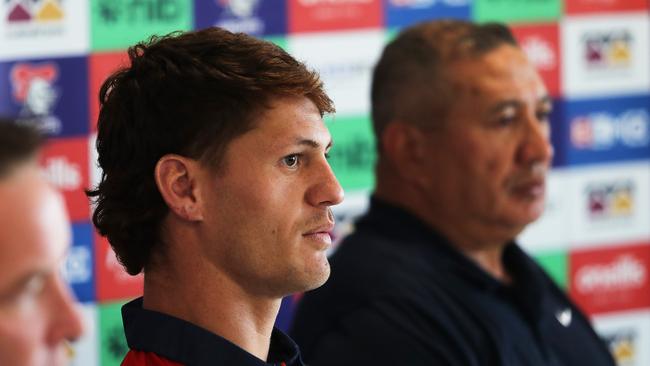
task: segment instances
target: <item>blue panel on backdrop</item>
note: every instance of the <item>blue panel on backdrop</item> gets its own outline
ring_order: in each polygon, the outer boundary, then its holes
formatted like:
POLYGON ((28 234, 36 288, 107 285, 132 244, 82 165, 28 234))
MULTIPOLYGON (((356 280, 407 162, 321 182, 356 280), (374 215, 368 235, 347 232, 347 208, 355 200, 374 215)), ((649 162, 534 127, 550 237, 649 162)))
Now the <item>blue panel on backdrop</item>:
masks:
POLYGON ((386 26, 399 28, 430 19, 445 18, 470 19, 470 0, 383 0, 385 9, 385 20, 386 26))
POLYGON ((88 84, 88 66, 86 57, 59 58, 5 62, 0 62, 0 115, 19 117, 21 123, 33 125, 49 136, 62 137, 81 136, 89 133, 88 114, 89 89, 88 84))
POLYGON ((565 101, 564 111, 565 117, 564 123, 566 127, 565 142, 567 146, 566 161, 568 165, 576 165, 594 163, 620 161, 650 158, 650 95, 641 95, 625 97, 612 97, 600 99, 565 101))
POLYGON ((550 116, 551 128, 551 140, 554 150, 554 154, 552 162, 552 167, 558 167, 566 165, 566 155, 567 145, 566 138, 567 130, 564 121, 565 117, 564 112, 564 104, 561 99, 553 99, 553 108, 550 116))
POLYGON ((275 322, 275 326, 279 329, 285 332, 288 332, 291 326, 295 310, 296 300, 294 296, 288 296, 283 298, 279 312, 275 322))
POLYGON ((236 32, 242 32, 254 35, 282 35, 287 33, 287 9, 286 0, 262 1, 264 0, 195 0, 195 27, 198 29, 213 26, 218 26, 236 32))
POLYGON ((76 223, 72 225, 73 237, 73 244, 70 248, 63 270, 64 276, 70 285, 79 301, 84 302, 92 301, 95 299, 94 268, 93 231, 91 224, 86 222, 82 223, 76 223))

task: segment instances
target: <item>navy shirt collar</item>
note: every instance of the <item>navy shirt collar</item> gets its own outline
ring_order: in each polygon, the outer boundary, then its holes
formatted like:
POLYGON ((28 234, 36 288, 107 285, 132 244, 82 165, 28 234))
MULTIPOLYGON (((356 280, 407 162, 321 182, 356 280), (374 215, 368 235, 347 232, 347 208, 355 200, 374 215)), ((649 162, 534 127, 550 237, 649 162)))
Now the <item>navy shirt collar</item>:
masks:
POLYGON ((181 319, 165 314, 143 308, 143 299, 141 297, 126 304, 122 307, 123 321, 127 343, 130 349, 154 353, 167 359, 187 365, 198 366, 230 365, 253 366, 260 366, 279 365, 283 363, 287 366, 299 366, 303 365, 297 345, 286 335, 275 327, 271 339, 268 362, 264 362, 231 342, 209 331, 181 319))

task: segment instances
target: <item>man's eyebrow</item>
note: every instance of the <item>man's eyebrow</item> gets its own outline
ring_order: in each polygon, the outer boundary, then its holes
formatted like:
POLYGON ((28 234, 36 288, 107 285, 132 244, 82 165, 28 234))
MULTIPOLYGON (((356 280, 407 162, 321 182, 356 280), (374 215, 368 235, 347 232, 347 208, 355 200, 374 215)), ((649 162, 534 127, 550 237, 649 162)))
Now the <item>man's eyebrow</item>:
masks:
MULTIPOLYGON (((502 101, 490 108, 489 113, 494 114, 499 112, 506 108, 512 107, 513 108, 519 108, 523 104, 520 100, 513 99, 502 101)), ((552 98, 547 94, 537 100, 537 104, 552 104, 552 98)))
POLYGON ((508 100, 502 101, 496 104, 489 109, 489 114, 494 114, 499 112, 506 108, 513 107, 513 108, 517 108, 521 106, 522 104, 520 101, 512 99, 513 100, 508 100))
MULTIPOLYGON (((320 143, 312 139, 306 138, 298 138, 294 141, 296 145, 306 145, 312 148, 316 149, 320 147, 321 145, 320 143)), ((330 148, 331 147, 333 143, 332 139, 330 139, 326 147, 326 149, 330 148)))

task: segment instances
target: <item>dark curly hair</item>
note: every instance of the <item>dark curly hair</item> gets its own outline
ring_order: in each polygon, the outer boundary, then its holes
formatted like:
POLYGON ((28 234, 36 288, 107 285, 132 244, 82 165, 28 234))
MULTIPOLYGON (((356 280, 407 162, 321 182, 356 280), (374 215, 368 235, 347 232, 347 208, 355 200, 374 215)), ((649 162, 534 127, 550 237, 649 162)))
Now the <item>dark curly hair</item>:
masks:
POLYGON ((517 42, 507 26, 497 23, 476 24, 467 21, 446 19, 420 23, 404 29, 394 40, 387 45, 374 69, 371 91, 373 125, 375 134, 379 140, 387 124, 396 119, 415 124, 431 127, 431 122, 441 122, 445 120, 448 106, 452 103, 454 96, 451 92, 448 67, 461 60, 477 58, 503 45, 518 46, 517 42))
POLYGON ((103 83, 99 94, 100 108, 97 139, 98 163, 103 172, 99 185, 86 193, 97 204, 92 219, 100 234, 106 237, 129 274, 138 274, 148 266, 153 248, 165 244, 161 234, 161 222, 169 210, 155 184, 154 169, 159 159, 166 154, 173 153, 195 159, 218 171, 225 150, 230 141, 255 127, 255 117, 275 98, 286 96, 300 96, 310 98, 322 114, 335 112, 331 100, 325 93, 319 76, 276 45, 241 33, 235 34, 219 28, 208 28, 202 30, 156 37, 128 49, 131 66, 116 71, 103 83))

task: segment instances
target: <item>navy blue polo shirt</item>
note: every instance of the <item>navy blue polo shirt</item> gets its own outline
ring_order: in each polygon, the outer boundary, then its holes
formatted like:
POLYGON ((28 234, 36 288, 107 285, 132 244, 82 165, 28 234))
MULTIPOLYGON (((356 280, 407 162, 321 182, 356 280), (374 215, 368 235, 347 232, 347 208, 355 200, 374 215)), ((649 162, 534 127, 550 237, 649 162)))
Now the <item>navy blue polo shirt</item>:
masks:
POLYGON ((344 240, 331 260, 331 279, 322 287, 305 295, 298 307, 291 335, 300 344, 305 362, 312 366, 363 365, 387 365, 530 366, 566 366, 570 365, 615 366, 613 358, 586 318, 533 260, 514 243, 508 244, 504 250, 503 263, 513 281, 508 285, 500 282, 458 251, 443 237, 407 211, 373 198, 368 213, 357 222, 355 233, 344 240))
POLYGON ((271 338, 268 362, 263 361, 227 340, 213 333, 193 324, 166 314, 144 309, 142 297, 125 304, 122 308, 123 322, 127 343, 132 353, 138 353, 138 357, 130 357, 131 363, 126 364, 139 364, 140 360, 148 359, 146 364, 161 365, 214 366, 222 365, 261 366, 303 366, 298 346, 286 335, 274 327, 271 338), (153 355, 154 361, 150 361, 153 355))

